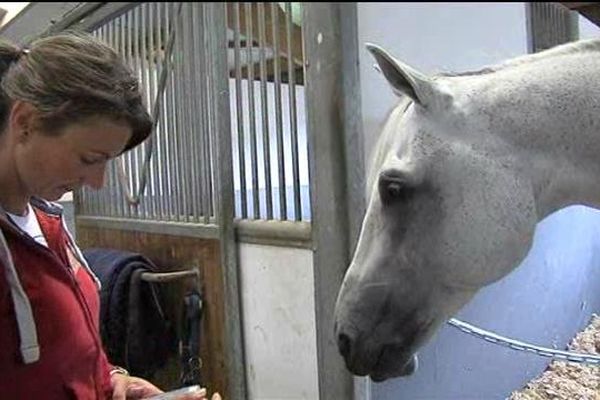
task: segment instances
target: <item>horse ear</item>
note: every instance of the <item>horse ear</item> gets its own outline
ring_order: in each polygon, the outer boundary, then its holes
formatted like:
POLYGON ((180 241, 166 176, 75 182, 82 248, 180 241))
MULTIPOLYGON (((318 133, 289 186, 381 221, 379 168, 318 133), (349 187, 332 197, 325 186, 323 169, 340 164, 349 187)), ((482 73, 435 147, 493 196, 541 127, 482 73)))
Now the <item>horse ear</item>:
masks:
POLYGON ((376 69, 383 74, 395 93, 400 96, 405 95, 409 97, 416 103, 424 107, 431 103, 434 90, 432 81, 426 76, 407 65, 397 60, 379 46, 367 42, 366 47, 374 57, 377 63, 376 69))

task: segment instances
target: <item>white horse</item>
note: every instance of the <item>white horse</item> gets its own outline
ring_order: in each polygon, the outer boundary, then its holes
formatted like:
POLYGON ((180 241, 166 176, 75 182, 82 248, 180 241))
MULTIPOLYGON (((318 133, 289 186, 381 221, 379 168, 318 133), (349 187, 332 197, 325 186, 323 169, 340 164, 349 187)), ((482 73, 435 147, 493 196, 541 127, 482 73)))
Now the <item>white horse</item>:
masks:
POLYGON ((336 338, 349 370, 358 375, 369 375, 376 381, 411 374, 416 368, 416 352, 440 326, 460 309, 482 288, 505 276, 519 264, 530 248, 537 222, 557 210, 572 204, 600 207, 600 41, 581 41, 538 53, 517 58, 497 66, 462 74, 428 77, 399 61, 377 46, 367 45, 392 89, 403 98, 388 118, 376 149, 368 180, 370 197, 357 248, 340 290, 335 312, 336 338))

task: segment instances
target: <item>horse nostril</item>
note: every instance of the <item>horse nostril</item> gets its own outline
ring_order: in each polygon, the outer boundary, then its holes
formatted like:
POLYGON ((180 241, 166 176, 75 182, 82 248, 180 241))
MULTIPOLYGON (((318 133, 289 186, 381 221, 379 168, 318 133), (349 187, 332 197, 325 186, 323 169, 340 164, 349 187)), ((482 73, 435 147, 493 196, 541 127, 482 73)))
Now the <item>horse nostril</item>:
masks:
POLYGON ((345 334, 341 333, 338 336, 338 347, 339 351, 344 358, 347 358, 350 353, 351 349, 351 341, 349 337, 345 334))

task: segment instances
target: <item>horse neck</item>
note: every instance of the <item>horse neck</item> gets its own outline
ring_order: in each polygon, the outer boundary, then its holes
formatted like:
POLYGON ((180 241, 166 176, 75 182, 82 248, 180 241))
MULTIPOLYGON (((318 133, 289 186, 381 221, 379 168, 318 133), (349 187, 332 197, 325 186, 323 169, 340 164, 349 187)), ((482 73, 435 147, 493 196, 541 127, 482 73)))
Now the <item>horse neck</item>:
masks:
POLYGON ((522 173, 529 175, 534 189, 540 219, 559 209, 572 204, 583 204, 600 208, 600 57, 597 52, 584 57, 578 56, 566 57, 558 63, 544 62, 498 73, 486 82, 484 77, 474 88, 479 95, 471 112, 478 114, 476 119, 488 126, 487 131, 516 155, 522 173))

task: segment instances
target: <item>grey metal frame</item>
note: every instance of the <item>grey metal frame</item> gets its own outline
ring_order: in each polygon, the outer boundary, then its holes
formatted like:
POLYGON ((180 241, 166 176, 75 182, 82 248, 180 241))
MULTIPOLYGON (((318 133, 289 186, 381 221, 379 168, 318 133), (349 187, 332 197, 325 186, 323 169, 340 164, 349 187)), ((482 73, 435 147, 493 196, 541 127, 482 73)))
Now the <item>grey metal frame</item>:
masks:
POLYGON ((359 77, 358 72, 357 21, 356 3, 304 3, 304 35, 305 45, 307 113, 309 124, 309 156, 313 224, 312 228, 314 253, 315 301, 319 387, 320 400, 352 399, 354 392, 352 376, 346 369, 333 336, 333 311, 337 295, 353 249, 364 207, 364 176, 359 77))
POLYGON ((528 53, 534 53, 561 44, 579 39, 578 14, 576 11, 571 11, 559 3, 553 2, 525 2, 526 12, 527 36, 528 53))
POLYGON ((229 80, 227 64, 226 32, 226 12, 225 3, 205 3, 199 6, 204 7, 206 11, 204 22, 208 25, 205 31, 208 53, 213 55, 209 64, 208 81, 212 83, 208 88, 210 94, 206 98, 218 112, 210 114, 216 119, 210 121, 213 150, 221 164, 215 179, 219 200, 215 205, 217 209, 216 216, 220 230, 221 257, 223 276, 225 287, 225 300, 227 313, 225 315, 227 359, 230 387, 230 395, 235 399, 247 399, 247 390, 242 325, 242 308, 239 289, 240 285, 233 221, 234 209, 233 176, 232 168, 230 106, 229 101, 229 80))

